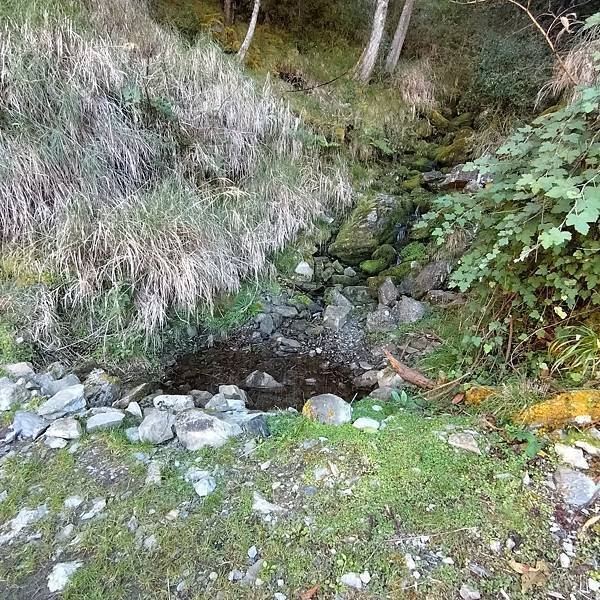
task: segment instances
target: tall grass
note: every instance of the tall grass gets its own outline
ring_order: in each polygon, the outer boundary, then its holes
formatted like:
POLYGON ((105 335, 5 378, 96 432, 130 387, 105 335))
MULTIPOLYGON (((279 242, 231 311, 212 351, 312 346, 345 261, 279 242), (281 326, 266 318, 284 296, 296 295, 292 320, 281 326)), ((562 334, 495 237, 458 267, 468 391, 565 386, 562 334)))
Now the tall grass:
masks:
POLYGON ((148 17, 144 4, 129 0, 85 0, 86 21, 91 25, 83 30, 69 15, 43 14, 41 18, 8 20, 0 29, 0 229, 3 263, 10 262, 11 278, 37 277, 35 307, 45 306, 44 316, 31 319, 35 335, 45 338, 60 335, 58 324, 74 310, 90 309, 125 286, 132 305, 130 325, 151 334, 165 325, 172 310, 190 313, 200 304, 210 307, 220 293, 237 291, 243 278, 254 277, 265 267, 269 254, 283 246, 317 215, 343 205, 349 198, 349 188, 341 171, 331 166, 326 174, 315 156, 301 146, 296 135, 302 124, 270 91, 243 74, 238 65, 207 40, 190 47, 174 33, 161 29, 148 17))

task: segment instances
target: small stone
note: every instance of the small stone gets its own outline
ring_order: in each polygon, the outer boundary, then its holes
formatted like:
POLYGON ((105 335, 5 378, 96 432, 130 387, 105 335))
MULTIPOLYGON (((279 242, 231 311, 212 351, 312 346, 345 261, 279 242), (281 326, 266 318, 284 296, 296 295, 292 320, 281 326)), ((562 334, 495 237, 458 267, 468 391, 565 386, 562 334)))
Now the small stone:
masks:
POLYGON ((38 409, 37 414, 49 420, 55 420, 66 415, 80 413, 86 408, 86 399, 83 385, 79 384, 63 389, 41 405, 38 409))
POLYGON ((232 437, 239 436, 242 432, 241 427, 234 423, 229 423, 222 420, 199 409, 192 409, 180 413, 176 416, 175 427, 178 440, 187 450, 194 451, 198 450, 204 447, 219 447, 223 445, 232 437))
POLYGON ((147 475, 145 481, 145 486, 160 486, 162 482, 161 473, 161 465, 159 461, 151 460, 148 465, 147 475))
POLYGON ((199 497, 205 497, 215 490, 216 486, 216 482, 213 476, 207 476, 194 483, 194 489, 196 493, 199 497))
POLYGON ((209 574, 209 580, 214 581, 216 581, 218 578, 218 574, 214 571, 209 574))
POLYGON ((78 377, 74 374, 70 374, 58 379, 47 381, 41 386, 41 395, 50 397, 55 395, 59 392, 63 390, 81 383, 78 377))
POLYGON ((340 579, 340 583, 348 587, 351 587, 355 589, 363 589, 363 583, 359 575, 353 572, 349 572, 342 575, 340 579))
POLYGON ((368 571, 364 571, 364 572, 360 574, 360 578, 363 584, 368 584, 371 580, 371 576, 369 572, 368 571))
POLYGON ((564 444, 556 443, 554 449, 561 461, 569 465, 569 466, 581 469, 588 469, 589 465, 584 457, 583 452, 580 448, 575 448, 564 444))
POLYGON ((338 396, 331 394, 323 394, 310 398, 304 405, 302 412, 304 416, 311 420, 330 425, 339 425, 350 422, 352 417, 352 409, 351 405, 338 396))
POLYGON ((253 494, 253 500, 252 509, 263 514, 267 514, 284 512, 286 510, 284 508, 275 504, 270 503, 265 499, 256 491, 253 494))
POLYGON ((571 561, 569 557, 566 553, 561 553, 559 557, 560 564, 562 568, 567 569, 570 567, 571 561))
POLYGON ((404 558, 405 560, 405 564, 407 569, 412 572, 416 569, 416 563, 414 559, 411 554, 406 554, 404 558))
POLYGON ((152 534, 145 539, 143 543, 143 548, 146 552, 150 552, 154 551, 157 547, 158 545, 158 541, 155 535, 153 534, 152 534))
POLYGON ((359 376, 354 378, 354 384, 357 388, 364 389, 371 389, 378 384, 378 370, 371 369, 363 373, 359 376))
POLYGON ((131 415, 140 423, 143 419, 143 414, 140 406, 138 402, 134 401, 128 403, 128 405, 125 410, 125 412, 131 415))
POLYGON ((128 441, 133 444, 136 443, 140 442, 139 432, 139 428, 137 427, 132 427, 125 429, 124 433, 128 441))
POLYGON ((246 387, 251 389, 268 390, 275 390, 285 387, 267 372, 254 370, 246 379, 245 382, 246 387))
POLYGON ((298 275, 300 275, 304 280, 309 281, 313 278, 314 273, 313 269, 309 263, 305 261, 299 262, 294 271, 298 275))
POLYGON ((86 427, 87 431, 90 432, 100 430, 105 430, 117 428, 122 424, 125 415, 122 411, 115 409, 109 409, 111 410, 94 415, 87 420, 86 427))
POLYGON ((377 380, 379 388, 388 388, 397 389, 403 387, 404 381, 399 374, 390 367, 386 367, 377 373, 377 380))
POLYGON ((600 456, 600 447, 594 445, 582 440, 575 441, 575 446, 583 450, 583 451, 591 456, 600 456))
POLYGON ((130 390, 123 396, 119 399, 113 402, 113 407, 127 410, 132 403, 136 403, 136 404, 150 393, 152 388, 150 383, 143 383, 130 390))
POLYGON ((65 439, 61 438, 53 437, 46 436, 44 442, 45 445, 52 449, 61 449, 66 447, 68 443, 65 439))
POLYGON ((82 433, 82 429, 80 424, 74 417, 63 417, 53 422, 46 431, 46 436, 61 438, 68 440, 77 439, 81 437, 82 433))
POLYGON ((588 587, 590 591, 595 592, 600 592, 600 581, 597 580, 593 578, 588 578, 588 587))
POLYGON ((376 420, 368 417, 362 417, 353 422, 353 427, 357 428, 357 429, 369 432, 374 432, 378 430, 381 424, 376 420))
POLYGON ((14 420, 12 425, 14 432, 17 437, 35 439, 45 431, 49 424, 46 420, 31 412, 19 411, 15 413, 14 420))
POLYGON ((10 411, 12 407, 21 404, 29 399, 30 393, 25 386, 18 383, 13 383, 5 379, 4 384, 0 388, 0 412, 10 411))
POLYGON ((18 362, 20 363, 5 364, 1 366, 2 370, 6 373, 12 378, 16 380, 21 378, 27 381, 35 376, 35 372, 31 364, 27 362, 18 362))
POLYGON ((51 593, 59 592, 65 589, 71 578, 75 573, 79 569, 83 566, 83 563, 79 561, 75 561, 71 562, 55 564, 48 578, 47 585, 48 588, 51 593))
POLYGON ((385 306, 389 306, 392 302, 396 300, 398 296, 398 291, 393 281, 390 277, 386 277, 383 282, 379 287, 378 292, 378 296, 379 304, 385 306))
POLYGON ((84 501, 85 500, 81 497, 76 495, 74 496, 70 496, 65 499, 63 503, 64 507, 70 509, 74 509, 79 507, 84 501))
POLYGON ((287 600, 287 596, 284 594, 280 592, 276 592, 274 595, 274 600, 287 600))
POLYGON ((139 436, 140 441, 157 445, 174 438, 173 428, 175 421, 175 417, 171 414, 165 411, 155 410, 146 416, 138 428, 139 436))
POLYGON ((81 520, 91 520, 102 512, 106 506, 106 500, 103 498, 97 498, 92 501, 92 505, 88 511, 81 516, 81 520))
POLYGON ((102 369, 93 369, 83 383, 85 390, 85 396, 89 405, 93 407, 101 407, 112 406, 121 396, 121 387, 119 379, 109 374, 102 369))
POLYGON ((465 450, 481 455, 481 451, 478 446, 473 434, 465 432, 460 433, 454 433, 448 437, 448 443, 452 446, 456 448, 465 450))
POLYGON ((464 600, 478 600, 481 598, 481 594, 474 588, 466 584, 463 584, 460 589, 459 592, 460 597, 464 600))
POLYGON ((256 546, 253 545, 248 549, 247 554, 250 559, 253 560, 258 556, 258 551, 256 547, 256 546))
POLYGON ((228 575, 228 581, 233 582, 239 581, 243 579, 244 575, 243 571, 237 570, 232 570, 228 575))
POLYGON ((178 413, 188 409, 195 408, 194 398, 190 395, 159 395, 154 398, 153 403, 156 408, 160 410, 165 410, 178 413))
POLYGON ((271 335, 275 330, 275 326, 273 318, 270 314, 265 314, 261 320, 260 319, 259 328, 260 331, 263 335, 267 336, 271 335))

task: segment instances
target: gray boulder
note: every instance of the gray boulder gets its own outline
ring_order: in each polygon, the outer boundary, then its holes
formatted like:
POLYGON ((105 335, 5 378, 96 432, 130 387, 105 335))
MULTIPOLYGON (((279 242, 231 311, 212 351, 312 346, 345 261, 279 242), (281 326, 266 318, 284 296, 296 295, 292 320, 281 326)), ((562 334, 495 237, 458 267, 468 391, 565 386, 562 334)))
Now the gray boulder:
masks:
POLYGON ((339 425, 350 422, 352 417, 352 409, 351 405, 341 398, 333 394, 322 394, 311 398, 305 403, 302 412, 305 416, 311 420, 330 425, 339 425))
POLYGON ((159 395, 154 398, 153 403, 156 408, 162 410, 168 410, 175 413, 195 407, 194 400, 191 395, 159 395))
POLYGON ((426 296, 429 291, 442 288, 444 285, 451 271, 450 265, 447 261, 441 260, 431 262, 427 265, 414 277, 407 277, 400 285, 399 289, 402 294, 406 294, 418 300, 426 296))
POLYGON ((74 414, 81 413, 86 407, 86 402, 84 386, 79 384, 64 389, 53 396, 39 407, 37 413, 41 416, 49 420, 54 420, 69 414, 74 414))
POLYGON ((247 401, 247 397, 245 391, 241 389, 235 385, 219 385, 219 392, 223 397, 227 399, 240 400, 247 401))
POLYGON ((208 410, 219 412, 238 411, 246 411, 245 400, 238 398, 225 398, 221 392, 215 395, 206 403, 205 408, 208 410))
POLYGON ((2 365, 2 370, 7 373, 9 377, 15 380, 24 379, 28 381, 35 376, 35 372, 31 364, 27 362, 21 362, 17 363, 6 364, 2 365))
POLYGON ((274 332, 276 328, 272 315, 268 314, 262 314, 257 316, 257 320, 259 324, 259 329, 262 334, 266 336, 270 335, 274 332))
POLYGON ((4 377, 4 382, 0 386, 0 412, 9 411, 12 407, 20 404, 28 400, 30 396, 30 393, 27 388, 19 383, 12 383, 4 377))
POLYGON ((392 307, 380 306, 373 312, 367 315, 366 328, 368 332, 385 332, 390 331, 400 324, 417 322, 426 314, 426 307, 423 303, 403 295, 392 307))
POLYGON ((118 378, 110 375, 105 371, 101 369, 94 369, 84 381, 85 394, 88 404, 93 407, 110 406, 121 397, 121 386, 118 378))
POLYGON ((371 369, 354 378, 354 384, 357 388, 362 389, 370 389, 378 384, 378 370, 371 369))
POLYGON ((138 402, 148 395, 151 391, 152 387, 150 383, 142 383, 129 391, 119 399, 113 402, 113 407, 116 408, 126 409, 130 403, 134 402, 138 402))
POLYGON ((15 414, 12 426, 14 432, 17 437, 35 439, 47 429, 49 422, 35 414, 30 412, 18 411, 15 414))
POLYGON ((329 305, 325 310, 323 317, 323 324, 333 330, 336 331, 342 328, 346 322, 352 307, 347 305, 329 305))
POLYGON ((82 428, 78 420, 72 417, 64 417, 54 421, 45 433, 49 437, 59 438, 71 440, 72 439, 78 439, 82 434, 82 428))
POLYGON ((104 430, 116 428, 120 426, 125 418, 125 414, 121 411, 116 409, 111 409, 94 415, 87 420, 86 427, 88 432, 99 430, 104 430))
POLYGON ((267 417, 263 414, 259 414, 244 421, 241 425, 244 433, 250 437, 255 438, 261 438, 265 439, 269 437, 271 433, 267 423, 267 417))
POLYGON ((268 373, 261 371, 254 371, 245 379, 245 386, 250 389, 269 390, 275 390, 283 388, 283 384, 279 383, 275 378, 268 373))
POLYGON ((153 410, 146 416, 138 428, 139 441, 149 443, 156 445, 168 441, 174 437, 173 428, 175 421, 175 416, 168 412, 157 410, 153 410))
POLYGON ((567 503, 576 506, 584 506, 590 503, 598 493, 600 489, 600 485, 597 485, 592 478, 576 470, 566 467, 559 467, 554 475, 554 479, 557 489, 567 503))
POLYGON ((199 409, 193 409, 179 413, 176 417, 175 422, 175 428, 178 440, 188 450, 194 451, 204 447, 219 447, 225 444, 230 438, 241 434, 242 430, 239 425, 228 423, 199 409))
POLYGON ((384 306, 388 306, 397 299, 398 295, 398 291, 393 281, 390 277, 386 277, 383 282, 379 287, 378 292, 378 296, 379 304, 384 306))
POLYGON ((45 382, 41 387, 41 395, 50 397, 69 387, 81 384, 79 379, 75 374, 70 374, 58 379, 51 379, 45 382))

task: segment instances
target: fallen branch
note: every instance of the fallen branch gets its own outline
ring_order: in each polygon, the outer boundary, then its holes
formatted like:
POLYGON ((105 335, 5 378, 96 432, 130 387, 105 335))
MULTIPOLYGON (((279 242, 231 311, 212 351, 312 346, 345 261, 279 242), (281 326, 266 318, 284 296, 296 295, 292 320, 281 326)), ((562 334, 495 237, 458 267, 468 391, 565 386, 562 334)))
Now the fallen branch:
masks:
POLYGON ((432 389, 436 387, 436 383, 417 370, 411 368, 398 361, 389 351, 385 350, 386 356, 392 369, 397 372, 400 377, 405 381, 423 389, 432 389))

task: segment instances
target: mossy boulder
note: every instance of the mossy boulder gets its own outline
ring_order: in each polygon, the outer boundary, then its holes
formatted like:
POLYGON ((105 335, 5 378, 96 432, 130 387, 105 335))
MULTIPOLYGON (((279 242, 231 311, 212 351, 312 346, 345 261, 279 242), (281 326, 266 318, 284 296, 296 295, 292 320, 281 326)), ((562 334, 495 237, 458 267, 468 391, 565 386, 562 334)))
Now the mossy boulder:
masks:
POLYGON ((450 126, 450 121, 445 117, 440 112, 436 110, 432 110, 429 114, 429 121, 433 126, 437 130, 441 132, 449 131, 450 126))
POLYGON ((373 259, 369 259, 360 263, 359 268, 365 273, 369 275, 375 275, 379 273, 385 269, 389 265, 385 261, 381 259, 377 260, 373 259))
POLYGON ((329 252, 347 264, 357 265, 366 260, 370 259, 373 253, 380 245, 388 243, 394 240, 397 223, 408 222, 415 209, 415 200, 409 195, 398 197, 380 194, 372 197, 363 197, 342 226, 334 241, 329 248, 329 252))
POLYGON ((472 113, 466 112, 456 117, 449 122, 449 127, 450 131, 457 131, 466 127, 471 127, 473 123, 473 117, 472 113))
POLYGON ((401 184, 401 188, 406 191, 411 191, 421 186, 422 180, 422 175, 418 174, 413 176, 405 181, 401 184))
POLYGON ((423 156, 412 158, 412 160, 408 163, 409 168, 414 171, 422 172, 426 172, 432 170, 435 166, 430 158, 423 156))
POLYGON ((404 246, 400 252, 400 256, 403 262, 406 261, 425 261, 427 258, 427 250, 425 244, 415 241, 416 242, 411 242, 404 246))
POLYGON ((381 272, 380 275, 383 277, 389 277, 397 284, 399 283, 413 271, 413 265, 412 261, 404 261, 404 262, 389 268, 381 272))
POLYGON ((372 255, 372 259, 377 260, 382 260, 386 262, 386 267, 394 263, 396 259, 397 253, 394 247, 390 244, 383 244, 382 246, 378 247, 372 255))
POLYGON ((435 155, 435 161, 443 166, 453 166, 467 161, 470 149, 470 140, 468 135, 460 136, 457 133, 457 136, 451 144, 439 148, 435 155))

